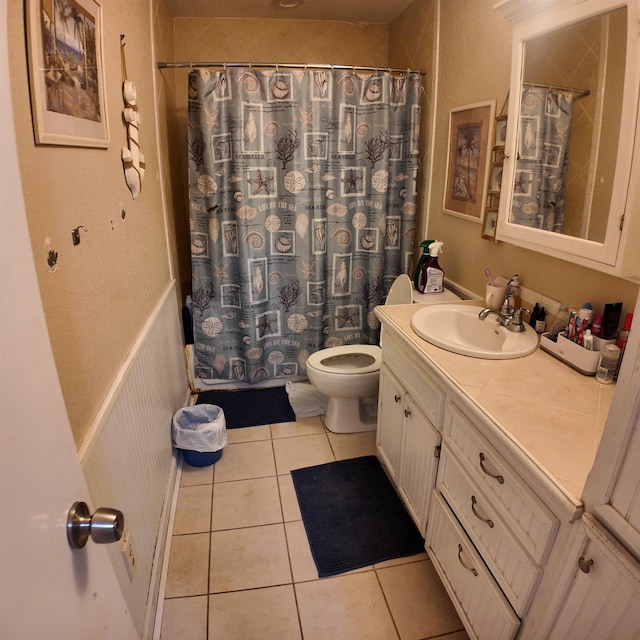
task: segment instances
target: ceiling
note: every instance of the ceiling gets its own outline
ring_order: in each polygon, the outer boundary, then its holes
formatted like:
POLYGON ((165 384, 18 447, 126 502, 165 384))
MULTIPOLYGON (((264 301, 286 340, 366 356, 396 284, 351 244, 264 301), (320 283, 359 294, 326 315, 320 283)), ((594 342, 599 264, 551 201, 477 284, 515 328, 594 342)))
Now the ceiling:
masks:
MULTIPOLYGON (((175 17, 228 17, 284 19, 331 20, 342 21, 390 24, 413 0, 301 0, 300 6, 288 9, 279 6, 279 0, 167 0, 175 17)), ((281 0, 285 3, 291 0, 281 0)))

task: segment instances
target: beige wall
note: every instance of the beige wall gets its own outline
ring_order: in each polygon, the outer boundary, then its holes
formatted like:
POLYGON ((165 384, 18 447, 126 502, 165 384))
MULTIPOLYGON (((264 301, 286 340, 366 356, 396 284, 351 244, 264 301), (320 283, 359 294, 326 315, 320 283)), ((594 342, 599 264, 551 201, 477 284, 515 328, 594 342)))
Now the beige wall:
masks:
MULTIPOLYGON (((422 215, 428 214, 428 227, 423 237, 436 238, 446 243, 440 263, 448 277, 475 292, 484 292, 484 268, 489 267, 494 275, 510 276, 518 272, 524 286, 552 298, 578 307, 586 300, 601 304, 622 300, 625 312, 633 310, 638 291, 637 285, 577 265, 504 243, 496 243, 482 238, 479 224, 443 213, 443 197, 446 174, 449 116, 450 109, 487 100, 495 100, 498 113, 507 98, 510 74, 512 30, 510 24, 493 11, 494 0, 446 0, 440 2, 439 57, 436 93, 433 165, 433 179, 427 203, 423 202, 422 215)), ((436 0, 416 0, 390 27, 390 64, 401 67, 409 65, 427 66, 429 60, 429 51, 433 38, 430 33, 431 8, 436 0)))
MULTIPOLYGON (((190 18, 175 18, 174 23, 175 51, 172 60, 180 62, 202 61, 215 62, 232 62, 307 63, 373 66, 387 67, 388 28, 384 25, 343 23, 327 21, 190 18)), ((176 110, 171 122, 172 134, 178 142, 178 152, 172 156, 174 183, 181 193, 186 193, 187 101, 186 91, 188 68, 178 71, 163 70, 160 75, 168 80, 173 74, 176 82, 176 110)), ((179 245, 179 273, 185 292, 191 285, 189 243, 186 235, 184 242, 179 245)), ((177 220, 187 220, 186 196, 179 202, 175 201, 177 220)))
POLYGON ((102 4, 106 104, 111 140, 108 150, 35 145, 31 117, 23 18, 23 2, 8 2, 8 24, 12 96, 20 166, 31 241, 48 328, 65 401, 76 443, 80 446, 136 338, 170 279, 159 169, 153 83, 150 2, 111 0, 102 4), (122 118, 120 34, 125 34, 128 78, 135 83, 141 116, 140 141, 147 168, 141 195, 134 202, 124 180, 120 152, 127 140, 122 118), (53 273, 48 269, 46 239, 58 254, 58 267, 53 273), (78 246, 72 246, 71 230, 81 224, 87 228, 78 246))
POLYGON ((423 219, 429 211, 428 235, 446 242, 442 263, 448 277, 479 293, 484 287, 483 267, 489 266, 495 274, 519 273, 525 286, 576 306, 586 299, 603 302, 622 300, 629 310, 638 292, 637 285, 502 243, 496 244, 480 238, 480 225, 442 213, 449 109, 493 98, 499 110, 506 97, 509 83, 511 26, 491 10, 494 0, 448 0, 440 3, 438 87, 434 87, 437 0, 417 0, 390 26, 304 21, 212 19, 172 19, 166 0, 136 2, 113 0, 103 3, 106 96, 111 142, 108 150, 35 146, 31 121, 22 4, 9 2, 8 17, 12 96, 25 200, 34 255, 53 350, 75 439, 80 446, 121 366, 171 276, 169 262, 173 259, 185 293, 191 284, 184 176, 186 139, 186 71, 155 71, 151 44, 156 47, 156 59, 312 63, 427 68, 423 106, 421 191, 423 219), (148 164, 142 194, 134 201, 125 185, 119 153, 126 140, 120 112, 122 107, 119 35, 125 33, 128 77, 136 83, 141 120, 140 142, 148 164), (46 239, 60 256, 55 273, 48 269, 46 239), (71 246, 71 230, 81 224, 87 228, 78 247, 71 246), (168 223, 164 221, 163 186, 168 204, 168 223), (432 190, 427 189, 431 162, 433 166, 432 190), (157 128, 154 101, 160 115, 157 128), (151 42, 152 19, 156 40, 151 42), (436 148, 430 155, 430 137, 436 148))

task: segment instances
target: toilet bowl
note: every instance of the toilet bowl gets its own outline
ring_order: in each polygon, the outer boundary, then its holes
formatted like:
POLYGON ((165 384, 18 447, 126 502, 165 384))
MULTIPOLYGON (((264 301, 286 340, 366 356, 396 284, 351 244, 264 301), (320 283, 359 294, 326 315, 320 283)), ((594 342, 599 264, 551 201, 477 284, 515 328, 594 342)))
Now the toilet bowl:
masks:
MULTIPOLYGON (((377 398, 382 351, 378 345, 359 345, 355 344, 324 349, 314 353, 307 359, 306 368, 309 381, 328 398, 327 408, 324 419, 326 427, 332 432, 341 433, 351 433, 375 430, 377 415, 377 398)), ((389 292, 385 304, 410 304, 412 300, 412 282, 405 273, 396 278, 389 292)))

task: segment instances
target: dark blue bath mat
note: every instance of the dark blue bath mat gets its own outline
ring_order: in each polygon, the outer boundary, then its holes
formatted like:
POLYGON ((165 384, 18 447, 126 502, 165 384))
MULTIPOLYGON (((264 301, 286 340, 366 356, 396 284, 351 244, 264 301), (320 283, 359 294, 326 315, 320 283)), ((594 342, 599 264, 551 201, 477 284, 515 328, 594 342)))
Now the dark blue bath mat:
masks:
POLYGON ((199 393, 196 404, 212 404, 220 407, 224 411, 227 429, 295 421, 296 417, 290 404, 285 386, 278 387, 241 390, 230 390, 208 391, 199 393))
POLYGON ((305 528, 319 577, 326 577, 393 559, 417 554, 424 551, 424 541, 380 464, 375 456, 366 456, 295 470, 291 472, 305 528))

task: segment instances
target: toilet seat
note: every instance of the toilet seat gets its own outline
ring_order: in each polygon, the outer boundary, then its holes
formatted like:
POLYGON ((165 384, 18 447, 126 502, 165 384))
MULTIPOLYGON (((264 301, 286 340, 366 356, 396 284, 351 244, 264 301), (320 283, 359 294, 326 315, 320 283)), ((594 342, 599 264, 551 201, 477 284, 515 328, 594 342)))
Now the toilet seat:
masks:
POLYGON ((376 345, 360 345, 356 344, 326 348, 311 354, 307 360, 306 366, 315 370, 336 375, 346 375, 350 376, 378 372, 381 365, 381 348, 376 345))

